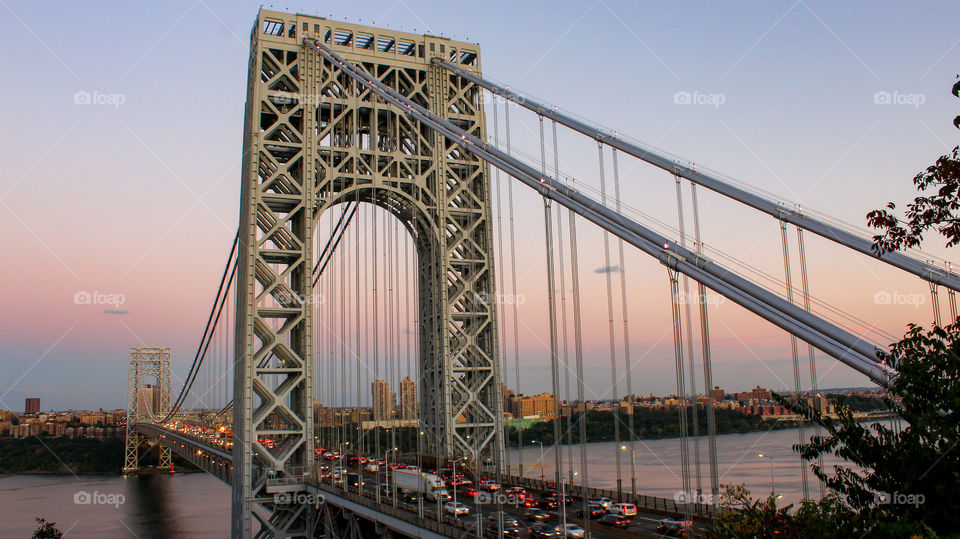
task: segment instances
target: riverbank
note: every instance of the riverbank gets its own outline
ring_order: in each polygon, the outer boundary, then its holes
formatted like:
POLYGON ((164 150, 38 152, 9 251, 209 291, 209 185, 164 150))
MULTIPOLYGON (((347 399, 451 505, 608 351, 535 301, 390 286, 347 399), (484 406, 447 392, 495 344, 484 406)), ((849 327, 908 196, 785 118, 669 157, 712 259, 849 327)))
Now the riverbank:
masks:
MULTIPOLYGON (((7 475, 121 475, 124 461, 125 440, 116 438, 100 439, 83 438, 79 439, 35 437, 21 439, 9 438, 0 438, 0 474, 7 475)), ((158 449, 153 446, 148 449, 141 448, 140 463, 156 463, 158 459, 158 449)), ((196 467, 174 454, 173 461, 176 471, 190 472, 197 471, 196 467)))

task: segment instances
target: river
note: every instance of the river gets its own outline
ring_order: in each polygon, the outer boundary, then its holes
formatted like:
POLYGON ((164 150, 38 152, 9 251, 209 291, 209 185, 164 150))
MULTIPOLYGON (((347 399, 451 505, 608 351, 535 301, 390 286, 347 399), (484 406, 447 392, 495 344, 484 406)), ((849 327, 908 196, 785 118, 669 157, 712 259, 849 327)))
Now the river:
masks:
MULTIPOLYGON (((38 516, 53 522, 69 537, 225 537, 229 534, 230 492, 227 486, 207 474, 186 474, 129 476, 80 476, 20 475, 0 476, 0 537, 29 537, 38 516)), ((773 488, 783 496, 782 503, 796 503, 802 496, 799 458, 790 448, 798 441, 798 430, 789 429, 717 436, 718 472, 721 484, 746 484, 755 496, 766 496, 773 488), (757 457, 760 453, 773 459, 757 457)), ((638 492, 670 498, 681 492, 679 439, 635 441, 638 492)), ((620 451, 616 442, 585 444, 590 485, 616 489, 616 455, 620 455, 624 490, 630 490, 630 451, 620 451)), ((540 476, 540 447, 535 445, 522 450, 526 476, 540 476)), ((705 438, 700 441, 703 492, 711 491, 705 438)), ((549 479, 553 475, 554 457, 548 445, 544 449, 543 472, 549 479)), ((579 466, 580 448, 573 445, 574 467, 580 474, 573 479, 580 484, 583 476, 579 466)), ((816 478, 809 474, 810 496, 819 495, 816 478)), ((507 453, 512 465, 516 468, 518 451, 510 448, 507 453)), ((824 464, 831 465, 837 461, 831 457, 824 464)), ((691 457, 691 471, 696 470, 691 457)))

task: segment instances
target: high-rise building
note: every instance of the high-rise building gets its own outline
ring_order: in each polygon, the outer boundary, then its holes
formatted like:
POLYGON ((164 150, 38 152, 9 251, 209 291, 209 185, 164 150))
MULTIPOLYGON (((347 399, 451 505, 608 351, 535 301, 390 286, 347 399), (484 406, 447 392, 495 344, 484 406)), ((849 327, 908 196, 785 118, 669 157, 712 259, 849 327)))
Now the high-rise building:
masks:
POLYGON ((151 412, 155 416, 159 416, 160 412, 160 406, 161 392, 159 387, 148 384, 141 388, 139 397, 137 400, 135 411, 137 417, 141 419, 148 417, 151 412))
POLYGON ((417 419, 418 415, 418 407, 416 382, 406 376, 401 383, 400 400, 400 419, 417 419))
POLYGON ((542 393, 538 395, 529 396, 521 394, 512 396, 508 399, 510 404, 510 412, 517 418, 537 416, 548 421, 554 419, 556 400, 552 394, 546 393, 542 393))
POLYGON ((25 414, 38 414, 40 411, 40 398, 25 398, 25 414))
POLYGON ((374 421, 384 421, 392 419, 393 412, 395 407, 396 398, 396 394, 391 391, 389 383, 385 380, 377 380, 372 383, 373 401, 373 417, 374 421))

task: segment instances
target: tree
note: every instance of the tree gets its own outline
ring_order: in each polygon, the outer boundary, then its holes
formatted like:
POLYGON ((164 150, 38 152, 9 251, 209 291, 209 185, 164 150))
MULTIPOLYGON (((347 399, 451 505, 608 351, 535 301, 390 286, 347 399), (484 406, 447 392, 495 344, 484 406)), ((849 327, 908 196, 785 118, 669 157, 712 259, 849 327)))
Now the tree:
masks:
POLYGON ((905 338, 890 346, 890 358, 898 374, 889 387, 883 402, 898 418, 891 428, 879 422, 866 426, 856 421, 849 407, 841 400, 837 407, 837 420, 825 416, 801 400, 794 400, 775 394, 773 398, 790 410, 819 425, 826 431, 823 436, 814 436, 810 443, 793 446, 805 460, 815 463, 820 455, 832 454, 856 465, 834 465, 831 473, 813 463, 814 474, 840 496, 838 509, 850 510, 860 516, 860 534, 872 529, 874 533, 895 535, 908 532, 945 534, 960 530, 960 518, 955 497, 960 488, 960 415, 954 413, 960 403, 960 322, 943 328, 937 327, 928 330, 911 324, 905 338))
POLYGON ((42 518, 36 518, 37 526, 32 535, 32 539, 61 539, 64 533, 55 527, 55 522, 48 522, 42 518))
MULTIPOLYGON (((897 377, 890 382, 884 402, 895 415, 893 428, 880 423, 864 426, 855 420, 849 406, 840 400, 836 420, 825 416, 801 400, 793 400, 774 393, 774 399, 791 411, 824 428, 826 434, 813 437, 809 443, 793 446, 806 461, 815 462, 819 456, 830 453, 853 464, 834 465, 831 473, 814 463, 814 473, 830 487, 832 493, 818 502, 803 502, 794 516, 777 509, 774 499, 751 501, 748 494, 733 498, 740 510, 718 520, 717 529, 728 531, 727 536, 766 536, 777 530, 789 538, 792 524, 803 530, 803 537, 844 537, 869 535, 873 537, 956 536, 960 527, 956 498, 960 488, 960 419, 955 413, 960 405, 960 319, 945 327, 934 326, 928 330, 912 323, 903 339, 890 346, 889 362, 897 371, 897 377)), ((878 255, 917 246, 922 242, 924 232, 933 229, 946 238, 948 247, 960 244, 960 146, 915 177, 913 183, 922 194, 908 204, 904 222, 893 215, 894 203, 866 215, 869 225, 882 231, 874 237, 874 250, 878 255)), ((952 95, 960 98, 960 80, 952 87, 952 95)), ((960 129, 960 115, 953 124, 960 129)))
MULTIPOLYGON (((885 208, 872 211, 867 214, 868 225, 881 231, 874 239, 873 249, 879 255, 886 253, 919 246, 923 238, 923 233, 930 229, 934 229, 947 239, 946 247, 951 247, 960 244, 960 145, 949 153, 940 157, 936 163, 914 177, 913 183, 921 194, 908 204, 904 221, 893 214, 896 204, 890 201, 885 208), (929 190, 930 194, 923 194, 929 190)), ((960 97, 960 79, 954 85, 951 92, 954 96, 960 97)), ((960 115, 953 122, 956 127, 960 128, 960 115)))

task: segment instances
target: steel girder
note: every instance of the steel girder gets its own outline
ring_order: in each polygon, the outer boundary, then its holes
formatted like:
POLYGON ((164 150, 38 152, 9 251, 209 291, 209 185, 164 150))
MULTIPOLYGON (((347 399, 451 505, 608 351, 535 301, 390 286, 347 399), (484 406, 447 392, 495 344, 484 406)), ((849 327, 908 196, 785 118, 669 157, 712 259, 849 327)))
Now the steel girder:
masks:
MULTIPOLYGON (((157 409, 153 411, 152 416, 162 418, 169 413, 171 406, 171 373, 170 369, 171 351, 170 347, 131 347, 129 364, 125 456, 123 472, 132 472, 139 469, 138 458, 138 447, 146 438, 133 427, 137 422, 152 422, 152 417, 145 407, 156 405, 157 409), (146 402, 145 384, 150 378, 156 381, 155 394, 150 395, 152 402, 146 402)), ((168 468, 172 465, 170 449, 158 444, 159 448, 159 467, 168 468)))
POLYGON ((479 137, 485 137, 481 88, 431 64, 433 57, 456 59, 479 69, 479 49, 474 44, 261 9, 252 32, 245 121, 238 266, 234 402, 233 535, 246 537, 252 534, 251 517, 256 518, 269 536, 291 535, 279 523, 303 530, 301 523, 276 514, 266 519, 255 506, 262 504, 278 513, 288 510, 270 505, 266 477, 290 476, 313 463, 313 308, 312 303, 313 235, 321 214, 335 205, 354 200, 377 205, 394 215, 411 235, 416 248, 420 307, 421 422, 430 451, 441 458, 464 456, 499 466, 503 457, 503 443, 496 430, 502 410, 497 334, 489 175, 485 162, 416 122, 355 82, 334 64, 311 51, 300 38, 312 35, 366 68, 372 76, 479 137))

